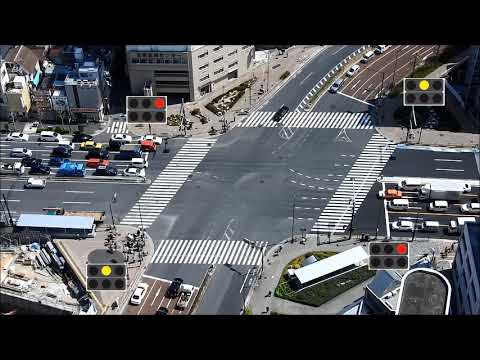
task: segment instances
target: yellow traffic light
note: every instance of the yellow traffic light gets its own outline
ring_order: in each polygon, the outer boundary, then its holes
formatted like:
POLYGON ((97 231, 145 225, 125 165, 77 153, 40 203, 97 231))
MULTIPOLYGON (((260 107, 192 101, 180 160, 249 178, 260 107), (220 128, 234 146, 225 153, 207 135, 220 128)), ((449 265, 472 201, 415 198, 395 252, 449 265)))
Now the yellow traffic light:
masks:
POLYGON ((107 276, 109 276, 111 274, 112 270, 110 266, 106 265, 102 267, 101 270, 102 275, 107 276))
POLYGON ((421 80, 419 83, 419 87, 420 89, 425 91, 429 89, 430 85, 428 81, 426 80, 421 80))

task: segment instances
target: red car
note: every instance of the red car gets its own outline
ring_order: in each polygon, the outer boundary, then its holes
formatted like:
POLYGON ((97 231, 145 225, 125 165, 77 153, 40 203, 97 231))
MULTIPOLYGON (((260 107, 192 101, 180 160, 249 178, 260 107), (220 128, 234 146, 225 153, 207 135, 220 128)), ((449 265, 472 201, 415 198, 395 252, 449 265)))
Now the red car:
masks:
POLYGON ((92 168, 96 168, 101 165, 108 166, 109 164, 109 160, 94 158, 90 158, 87 162, 86 166, 92 168))
POLYGON ((151 140, 144 140, 140 142, 142 151, 148 151, 146 152, 156 151, 156 144, 151 140))

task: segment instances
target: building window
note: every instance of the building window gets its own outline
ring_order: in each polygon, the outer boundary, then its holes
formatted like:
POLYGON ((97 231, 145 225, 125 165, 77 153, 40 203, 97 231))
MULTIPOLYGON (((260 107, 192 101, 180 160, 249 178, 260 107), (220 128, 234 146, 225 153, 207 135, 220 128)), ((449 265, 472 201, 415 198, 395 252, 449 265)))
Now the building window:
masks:
POLYGON ((148 63, 154 64, 152 63, 154 63, 154 59, 148 59, 148 63))
POLYGON ((146 57, 146 53, 142 53, 141 57, 142 55, 142 57, 146 57))
POLYGON ((148 53, 148 57, 152 57, 152 53, 148 53))
POLYGON ((146 59, 142 59, 141 58, 140 63, 146 63, 147 60, 146 59))
POLYGON ((158 53, 154 53, 153 56, 154 57, 158 57, 158 53))
POLYGON ((237 54, 238 50, 237 49, 233 51, 228 54, 228 56, 231 56, 237 54))
POLYGON ((214 75, 216 75, 224 71, 224 69, 222 68, 219 69, 214 72, 214 75))
POLYGON ((209 79, 209 75, 207 75, 201 78, 200 79, 199 81, 202 82, 208 79, 209 79))
POLYGON ((218 62, 223 60, 223 56, 222 56, 218 58, 213 61, 214 63, 218 63, 218 62))
POLYGON ((223 48, 223 46, 219 46, 217 47, 216 47, 212 50, 215 52, 223 48))
POLYGON ((238 61, 236 61, 228 65, 229 68, 233 67, 237 65, 238 65, 238 61))
POLYGON ((203 58, 208 55, 208 51, 207 51, 203 53, 199 55, 198 54, 198 59, 203 58))
POLYGON ((207 63, 199 67, 199 70, 203 70, 208 68, 209 64, 207 63))

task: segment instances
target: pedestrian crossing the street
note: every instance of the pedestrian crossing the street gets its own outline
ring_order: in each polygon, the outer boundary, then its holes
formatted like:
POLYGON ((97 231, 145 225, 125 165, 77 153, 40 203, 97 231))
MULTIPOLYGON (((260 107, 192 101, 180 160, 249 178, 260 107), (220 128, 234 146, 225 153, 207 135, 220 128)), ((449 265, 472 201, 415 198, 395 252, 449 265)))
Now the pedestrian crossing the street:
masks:
POLYGON ((150 263, 169 264, 175 263, 180 264, 221 264, 240 265, 257 266, 261 264, 262 258, 262 252, 264 253, 268 242, 258 241, 253 244, 238 240, 160 240, 150 263))
POLYGON ((315 223, 310 232, 313 233, 343 233, 348 227, 352 219, 352 209, 355 214, 360 207, 364 199, 377 179, 395 149, 395 145, 381 135, 376 133, 372 137, 344 179, 315 223))
POLYGON ((107 131, 107 133, 111 133, 114 134, 118 133, 123 134, 127 134, 128 132, 128 123, 125 119, 125 121, 111 121, 110 126, 108 126, 107 131))
POLYGON ((166 207, 198 165, 207 154, 216 141, 216 139, 206 138, 190 138, 187 142, 152 183, 145 192, 122 220, 120 224, 129 225, 142 225, 147 228, 153 223, 166 207))
POLYGON ((254 112, 239 124, 236 127, 272 127, 281 126, 289 128, 335 128, 358 129, 373 129, 374 127, 372 123, 370 114, 366 113, 336 112, 290 112, 279 122, 271 120, 275 112, 254 112))

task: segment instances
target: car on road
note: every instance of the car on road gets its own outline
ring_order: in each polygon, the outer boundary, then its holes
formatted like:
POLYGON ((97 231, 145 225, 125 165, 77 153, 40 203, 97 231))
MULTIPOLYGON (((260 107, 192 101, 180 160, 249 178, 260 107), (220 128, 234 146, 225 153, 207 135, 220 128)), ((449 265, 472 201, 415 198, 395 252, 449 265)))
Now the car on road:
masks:
POLYGON ((59 167, 65 162, 69 161, 70 160, 60 157, 51 157, 49 161, 49 165, 52 166, 59 167))
POLYGON ((41 179, 32 177, 27 180, 28 181, 24 184, 24 188, 31 189, 35 188, 40 189, 41 189, 45 188, 46 184, 46 180, 45 179, 41 179))
POLYGON ((385 191, 381 190, 378 193, 378 198, 383 198, 389 200, 397 199, 402 198, 403 195, 401 191, 394 189, 386 189, 385 191))
POLYGON ((167 308, 163 307, 159 307, 155 314, 156 315, 168 315, 169 312, 167 308))
POLYGON ((110 139, 108 149, 110 151, 119 151, 121 149, 122 143, 120 142, 114 141, 110 139))
POLYGON ((54 157, 62 157, 64 158, 73 156, 72 155, 72 150, 69 148, 63 146, 59 146, 55 148, 52 151, 51 155, 54 157))
POLYGON ((408 210, 409 206, 409 202, 408 199, 395 199, 388 201, 387 206, 388 209, 394 211, 404 211, 408 210))
POLYGON ((241 109, 236 113, 239 115, 247 115, 249 114, 249 110, 247 109, 241 109))
POLYGON ((109 151, 105 148, 101 147, 103 148, 99 148, 89 149, 88 152, 85 157, 86 159, 95 158, 104 159, 108 159, 109 157, 109 151))
POLYGON ((414 226, 413 222, 409 221, 402 220, 401 222, 400 220, 391 223, 391 227, 393 230, 400 231, 412 231, 414 230, 414 226))
POLYGON ((141 168, 143 169, 139 168, 130 166, 123 171, 122 175, 125 176, 136 177, 145 178, 145 169, 141 168))
POLYGON ((26 148, 15 148, 10 151, 10 157, 16 157, 21 158, 28 157, 32 157, 33 153, 31 152, 33 151, 26 148))
POLYGON ((391 45, 377 45, 374 51, 374 53, 378 55, 384 53, 387 49, 391 47, 391 45))
POLYGON ((330 90, 329 88, 330 93, 336 93, 341 87, 345 79, 341 78, 339 79, 338 79, 331 85, 330 90))
POLYGON ((162 143, 162 138, 158 136, 151 134, 146 134, 148 135, 144 135, 139 138, 138 143, 141 144, 142 142, 143 141, 148 140, 152 141, 157 145, 161 145, 162 143))
POLYGON ((147 292, 149 285, 146 283, 139 283, 137 287, 132 296, 130 300, 130 303, 133 305, 140 305, 147 292))
POLYGON ((82 142, 80 146, 80 150, 88 150, 97 148, 98 149, 102 148, 102 145, 97 143, 94 141, 84 141, 86 142, 82 142))
POLYGON ((8 134, 5 140, 8 141, 21 141, 25 142, 29 140, 29 136, 28 134, 24 134, 20 132, 12 132, 8 134))
POLYGON ((41 159, 30 157, 24 157, 21 162, 23 166, 28 167, 34 166, 37 163, 41 163, 42 161, 41 159))
POLYGON ((50 174, 51 170, 52 169, 48 166, 41 163, 36 163, 35 165, 30 168, 29 174, 37 174, 46 175, 50 174))
POLYGON ((128 144, 132 142, 132 138, 130 135, 118 133, 117 134, 113 134, 111 137, 111 140, 119 142, 122 144, 128 144))
POLYGON ((51 131, 42 131, 40 134, 39 141, 42 142, 58 142, 62 140, 63 140, 61 135, 55 132, 51 131))
POLYGON ((109 160, 102 159, 96 158, 89 158, 86 164, 87 167, 92 168, 96 168, 99 166, 109 166, 109 160))
POLYGON ((166 297, 172 298, 176 298, 179 295, 181 286, 183 283, 183 279, 179 278, 174 278, 174 279, 170 285, 166 292, 166 297))
POLYGON ((436 212, 444 212, 448 210, 448 202, 444 200, 435 200, 437 201, 430 202, 428 209, 429 211, 436 212))
POLYGON ((149 152, 155 152, 156 150, 156 146, 157 146, 153 141, 149 140, 142 140, 140 144, 142 151, 149 152))
POLYGON ((348 71, 347 70, 346 76, 351 77, 357 73, 359 71, 360 67, 358 64, 353 65, 348 71))
POLYGON ((279 121, 288 113, 289 109, 287 106, 283 106, 273 115, 272 120, 277 122, 279 121))
POLYGON ((467 183, 465 185, 464 183, 463 192, 466 193, 470 193, 472 189, 471 190, 471 185, 467 183))
POLYGON ((119 173, 118 172, 117 168, 111 166, 103 165, 99 165, 96 169, 93 175, 100 176, 115 176, 119 173))
POLYGON ((361 58, 361 63, 365 64, 369 62, 372 57, 374 56, 374 52, 372 51, 367 51, 364 55, 362 59, 361 58))
POLYGON ((478 214, 480 214, 480 203, 473 203, 473 202, 469 204, 464 204, 460 207, 460 211, 463 213, 478 214))
POLYGON ((72 139, 72 142, 75 143, 81 143, 94 140, 93 139, 93 136, 88 134, 80 133, 75 133, 72 139))

